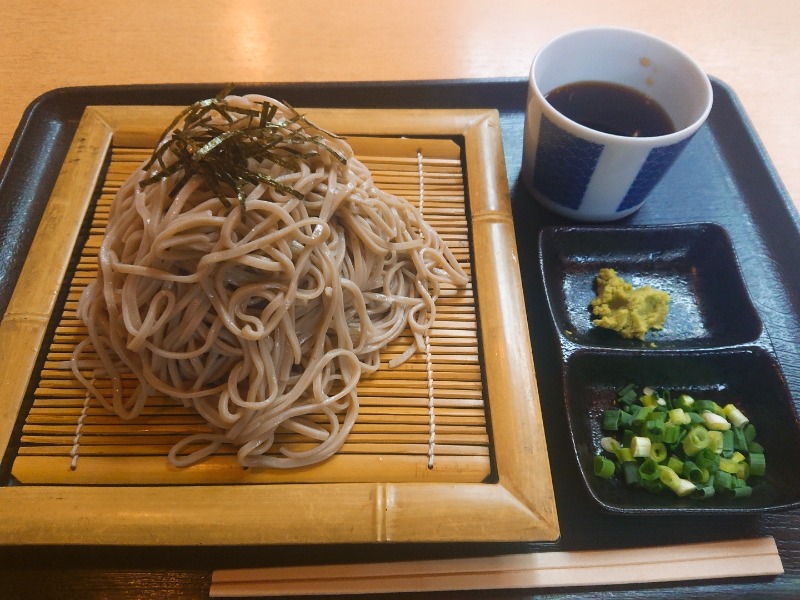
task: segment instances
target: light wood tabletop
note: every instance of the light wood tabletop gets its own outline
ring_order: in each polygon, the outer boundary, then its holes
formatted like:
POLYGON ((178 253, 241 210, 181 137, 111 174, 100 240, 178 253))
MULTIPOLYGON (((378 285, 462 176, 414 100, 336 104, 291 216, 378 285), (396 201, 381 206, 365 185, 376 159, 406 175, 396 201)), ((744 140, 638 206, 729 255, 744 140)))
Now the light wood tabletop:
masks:
POLYGON ((148 0, 132 3, 122 0, 33 3, 26 0, 0 0, 0 154, 4 153, 26 106, 43 92, 65 86, 205 82, 290 82, 525 77, 536 49, 552 37, 571 29, 602 24, 639 29, 662 37, 687 51, 711 74, 726 82, 736 92, 796 205, 800 205, 800 161, 796 160, 800 137, 800 45, 796 41, 796 25, 800 20, 800 4, 794 0, 675 0, 662 7, 632 0, 539 2, 531 0, 459 1, 401 0, 347 0, 335 3, 319 0, 297 0, 290 5, 239 1, 217 2, 202 0, 168 2, 148 0))

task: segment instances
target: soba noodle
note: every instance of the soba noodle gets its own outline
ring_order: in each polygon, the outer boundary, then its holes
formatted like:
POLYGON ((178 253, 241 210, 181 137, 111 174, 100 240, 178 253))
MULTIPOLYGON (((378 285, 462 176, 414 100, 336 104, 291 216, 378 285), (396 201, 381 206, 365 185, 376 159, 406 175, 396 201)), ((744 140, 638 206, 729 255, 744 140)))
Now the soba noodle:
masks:
POLYGON ((313 126, 290 107, 264 96, 218 97, 172 125, 153 157, 122 186, 113 202, 98 259, 98 275, 81 296, 77 311, 89 334, 76 349, 71 366, 76 376, 100 403, 126 420, 138 416, 151 395, 166 395, 194 408, 210 425, 214 433, 188 436, 173 447, 168 458, 179 467, 197 462, 228 443, 236 446, 240 464, 252 467, 298 467, 322 461, 341 448, 359 413, 356 386, 362 374, 379 369, 381 349, 409 328, 416 342, 390 365, 395 366, 423 347, 425 332, 433 321, 441 283, 464 285, 468 279, 450 251, 412 203, 377 189, 367 168, 355 158, 348 143, 313 126), (248 156, 236 156, 250 176, 233 181, 223 173, 209 177, 210 167, 188 168, 185 162, 215 151, 241 154, 241 144, 225 151, 226 140, 247 129, 246 143, 263 143, 259 129, 266 128, 283 140, 248 156), (303 445, 273 447, 277 432, 300 434, 303 445), (208 131, 221 132, 201 149, 181 141, 208 131), (137 383, 134 393, 123 391, 123 381, 133 376, 137 383), (111 381, 110 391, 95 383, 102 379, 111 381), (179 160, 178 149, 191 156, 179 160))

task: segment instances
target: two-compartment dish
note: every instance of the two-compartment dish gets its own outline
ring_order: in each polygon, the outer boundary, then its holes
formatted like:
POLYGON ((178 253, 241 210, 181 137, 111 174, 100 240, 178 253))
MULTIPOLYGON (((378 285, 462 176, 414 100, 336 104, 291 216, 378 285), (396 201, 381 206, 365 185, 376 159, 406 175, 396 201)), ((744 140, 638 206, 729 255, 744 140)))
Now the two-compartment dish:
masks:
POLYGON ((800 485, 796 477, 800 443, 797 418, 787 385, 759 316, 750 299, 729 236, 721 226, 709 223, 668 226, 619 227, 552 227, 543 229, 540 238, 540 259, 546 294, 563 361, 563 386, 567 417, 582 478, 591 497, 609 512, 633 514, 718 513, 750 513, 794 508, 800 505, 800 485), (764 476, 754 483, 751 497, 736 500, 719 495, 704 499, 679 498, 671 494, 655 495, 643 489, 625 485, 619 478, 601 479, 593 473, 593 458, 602 454, 602 412, 617 405, 617 391, 629 384, 675 390, 724 403, 733 402, 748 416, 757 429, 769 465, 764 476), (636 286, 649 285, 670 293, 670 313, 662 330, 649 333, 643 341, 622 338, 615 332, 593 326, 590 308, 597 271, 610 266, 636 286))

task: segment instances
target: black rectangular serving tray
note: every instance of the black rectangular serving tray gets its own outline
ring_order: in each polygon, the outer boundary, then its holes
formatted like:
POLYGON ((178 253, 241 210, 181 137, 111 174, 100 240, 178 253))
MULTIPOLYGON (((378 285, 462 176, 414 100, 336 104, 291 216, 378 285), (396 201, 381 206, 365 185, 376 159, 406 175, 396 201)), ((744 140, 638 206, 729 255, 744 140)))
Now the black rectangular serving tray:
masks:
MULTIPOLYGON (((95 569, 111 570, 121 582, 131 571, 169 570, 163 592, 184 574, 183 587, 207 585, 210 569, 285 564, 467 556, 528 550, 582 550, 732 539, 770 535, 776 538, 786 574, 773 579, 715 581, 669 587, 681 597, 744 597, 800 593, 800 510, 752 515, 668 515, 655 518, 613 514, 600 508, 586 492, 575 460, 564 406, 563 362, 546 297, 539 261, 539 234, 544 227, 577 225, 540 208, 532 201, 519 178, 527 81, 522 79, 494 80, 303 84, 241 84, 236 93, 260 92, 300 106, 410 108, 497 108, 500 113, 524 291, 562 536, 557 544, 523 545, 395 545, 335 547, 198 548, 171 549, 85 548, 80 552, 60 547, 0 548, 0 559, 7 573, 33 565, 83 568, 87 582, 95 569)), ((722 82, 712 78, 715 104, 707 121, 638 213, 608 226, 709 223, 721 226, 729 236, 749 294, 793 400, 795 420, 800 403, 800 218, 734 93, 722 82)), ((75 129, 86 105, 184 104, 216 94, 224 85, 212 84, 63 88, 47 93, 29 105, 0 167, 0 315, 4 312, 75 129)), ((616 598, 660 597, 666 592, 663 585, 627 587, 623 584, 605 593, 616 598)), ((561 597, 585 597, 585 590, 555 590, 561 597)))

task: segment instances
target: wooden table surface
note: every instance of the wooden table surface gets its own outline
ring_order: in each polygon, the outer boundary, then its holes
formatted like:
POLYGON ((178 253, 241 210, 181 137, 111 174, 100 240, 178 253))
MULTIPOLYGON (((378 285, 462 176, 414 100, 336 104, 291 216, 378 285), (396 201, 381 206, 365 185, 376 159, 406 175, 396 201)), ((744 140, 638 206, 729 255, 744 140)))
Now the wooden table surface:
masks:
POLYGON ((800 20, 800 4, 794 0, 674 0, 661 8, 631 0, 562 0, 558 3, 529 0, 458 1, 343 0, 339 2, 297 0, 288 5, 238 1, 139 1, 134 4, 122 0, 35 2, 24 0, 0 0, 0 156, 4 152, 27 104, 45 91, 64 86, 156 83, 217 82, 274 82, 398 80, 507 77, 526 76, 535 51, 550 38, 570 29, 598 25, 612 25, 639 29, 662 37, 686 50, 710 73, 735 89, 795 203, 800 203, 800 162, 796 158, 800 140, 800 45, 796 41, 796 25, 800 20))
MULTIPOLYGON (((0 155, 4 154, 27 105, 43 92, 64 86, 214 82, 289 82, 452 79, 525 77, 536 49, 552 37, 570 29, 602 24, 638 29, 663 37, 687 51, 710 73, 730 85, 737 94, 796 206, 800 206, 800 44, 795 31, 800 20, 800 3, 795 0, 672 0, 665 4, 629 0, 493 1, 379 0, 296 0, 292 2, 105 0, 34 2, 27 0, 0 0, 0 155)), ((202 597, 207 594, 210 571, 207 553, 198 559, 196 551, 178 550, 164 563, 145 550, 93 549, 77 552, 55 548, 24 552, 9 548, 0 550, 0 597, 154 597, 202 597)))

